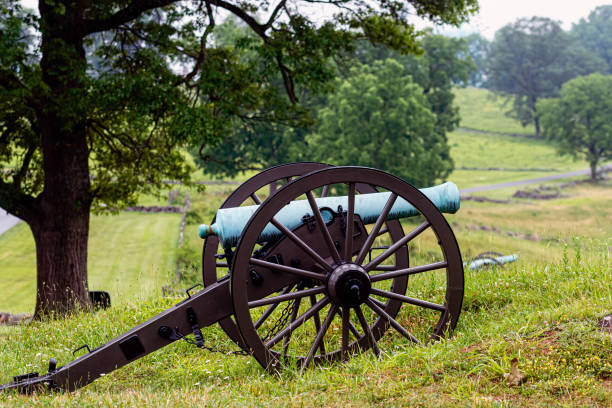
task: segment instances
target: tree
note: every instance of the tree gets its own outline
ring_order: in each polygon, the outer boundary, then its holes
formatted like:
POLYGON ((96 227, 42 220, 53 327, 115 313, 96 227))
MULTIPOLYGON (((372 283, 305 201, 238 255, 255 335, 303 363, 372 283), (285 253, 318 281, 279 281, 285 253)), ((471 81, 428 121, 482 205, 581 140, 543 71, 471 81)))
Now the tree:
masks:
MULTIPOLYGON (((467 84, 470 76, 476 68, 468 53, 465 40, 427 33, 417 44, 422 51, 421 55, 403 55, 383 47, 364 42, 360 43, 355 52, 356 57, 362 64, 370 65, 377 61, 382 61, 388 58, 394 59, 404 66, 405 72, 410 73, 412 80, 422 88, 431 110, 436 115, 435 130, 445 138, 446 132, 451 131, 459 124, 459 108, 453 105, 454 95, 453 86, 467 84)), ((349 77, 350 73, 344 76, 349 77)))
POLYGON ((131 203, 140 192, 161 188, 164 177, 189 181, 190 170, 181 158, 180 149, 190 143, 206 144, 220 141, 235 117, 247 117, 264 105, 278 103, 280 112, 295 104, 302 88, 318 88, 330 79, 324 62, 358 38, 385 43, 399 50, 413 49, 415 29, 406 19, 415 14, 435 21, 459 24, 477 7, 475 0, 461 0, 392 2, 324 1, 335 13, 314 23, 300 12, 312 2, 268 2, 217 0, 185 1, 165 0, 79 1, 47 0, 39 2, 38 15, 22 9, 17 0, 1 0, 0 11, 0 206, 27 222, 34 236, 37 254, 37 287, 36 316, 72 311, 77 305, 88 306, 87 285, 87 247, 90 213, 131 203), (210 37, 219 11, 237 16, 256 36, 244 45, 260 56, 257 67, 238 59, 227 47, 210 47, 210 37), (286 97, 273 84, 279 72, 286 97))
POLYGON ((446 141, 435 129, 436 116, 432 111, 422 88, 414 82, 405 67, 396 60, 388 59, 383 61, 376 61, 370 66, 362 65, 354 67, 335 93, 329 97, 328 106, 320 110, 318 131, 310 138, 309 145, 318 160, 340 165, 355 164, 374 167, 389 171, 419 186, 431 185, 436 179, 446 177, 453 167, 446 141))
MULTIPOLYGON (((432 35, 430 31, 425 31, 414 47, 422 55, 403 54, 381 45, 374 46, 370 41, 363 40, 356 43, 354 51, 327 62, 330 70, 338 69, 337 75, 345 78, 351 75, 350 69, 345 67, 354 65, 354 59, 367 66, 378 60, 392 58, 402 63, 421 87, 436 117, 436 129, 445 139, 445 133, 454 129, 459 123, 458 108, 452 104, 454 98, 453 85, 467 83, 470 74, 475 68, 468 55, 468 51, 464 40, 432 35)), ((313 130, 313 121, 309 119, 308 110, 316 112, 326 106, 325 94, 333 91, 329 86, 317 94, 309 90, 301 98, 303 110, 299 116, 294 110, 293 116, 286 116, 285 120, 274 123, 270 121, 241 121, 226 139, 217 146, 210 145, 200 152, 198 163, 207 173, 219 176, 234 176, 239 172, 267 167, 290 161, 315 159, 311 150, 303 141, 313 130)))
POLYGON ((612 74, 612 5, 603 5, 596 8, 589 14, 588 19, 581 19, 578 24, 574 24, 571 31, 577 36, 579 41, 584 47, 597 55, 608 64, 607 72, 612 74))
POLYGON ((591 169, 591 179, 595 180, 597 175, 596 171, 599 163, 606 160, 612 159, 612 76, 597 73, 586 76, 578 77, 565 83, 560 92, 559 98, 540 101, 539 107, 541 111, 544 133, 547 138, 558 143, 559 153, 571 155, 576 158, 582 156, 588 161, 591 169))
POLYGON ((481 87, 484 85, 486 78, 485 72, 490 43, 485 37, 478 33, 473 33, 464 37, 467 47, 467 51, 475 65, 476 69, 471 73, 468 84, 477 87, 481 87))
POLYGON ((446 140, 445 133, 454 130, 460 123, 459 108, 453 105, 454 97, 453 86, 464 86, 468 83, 470 75, 476 68, 468 52, 465 40, 457 38, 451 38, 438 35, 427 35, 421 43, 425 53, 421 56, 407 56, 400 59, 407 70, 412 76, 415 82, 421 86, 431 108, 436 117, 434 130, 446 140))
MULTIPOLYGON (((264 168, 298 159, 300 148, 298 144, 304 145, 303 138, 293 137, 295 133, 305 132, 305 128, 312 123, 307 107, 313 89, 304 90, 300 96, 300 106, 269 101, 244 115, 238 115, 232 118, 228 117, 226 135, 223 139, 215 143, 197 146, 192 150, 196 163, 205 173, 216 176, 233 177, 242 172, 264 168)), ((248 67, 248 71, 255 72, 257 66, 261 65, 262 59, 257 53, 245 45, 257 41, 256 37, 233 17, 215 27, 213 34, 214 45, 226 47, 234 57, 248 67)), ((324 72, 329 76, 335 76, 334 68, 330 61, 323 61, 324 72)), ((282 86, 282 76, 278 73, 271 81, 277 87, 282 86)), ((328 87, 318 90, 324 92, 328 87)))
POLYGON ((513 103, 509 114, 521 121, 524 126, 534 122, 537 138, 541 132, 537 106, 538 99, 556 96, 562 84, 573 77, 607 69, 603 61, 577 44, 568 33, 564 32, 558 23, 550 19, 541 17, 533 17, 529 19, 522 18, 497 30, 489 52, 486 86, 513 103))

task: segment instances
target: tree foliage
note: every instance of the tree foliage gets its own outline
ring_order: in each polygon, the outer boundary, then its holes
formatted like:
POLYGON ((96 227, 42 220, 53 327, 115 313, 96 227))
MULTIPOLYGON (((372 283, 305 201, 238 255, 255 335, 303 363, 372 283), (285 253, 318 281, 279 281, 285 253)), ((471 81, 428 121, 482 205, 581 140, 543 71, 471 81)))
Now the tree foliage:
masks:
POLYGON ((474 33, 464 37, 467 47, 467 51, 475 66, 475 68, 470 75, 468 84, 477 87, 481 87, 485 84, 486 78, 486 62, 487 62, 490 45, 489 41, 479 33, 474 33))
POLYGON ((90 211, 116 207, 133 202, 140 192, 161 188, 164 177, 189 181, 190 170, 181 158, 180 149, 190 144, 215 144, 231 131, 236 120, 285 120, 294 116, 294 106, 305 89, 318 90, 334 77, 326 62, 339 51, 348 49, 356 39, 365 38, 405 52, 413 49, 416 30, 409 20, 414 14, 439 22, 460 24, 477 8, 475 0, 412 1, 400 2, 349 0, 343 2, 284 0, 272 2, 217 0, 183 1, 169 0, 73 1, 55 0, 40 1, 37 14, 23 10, 17 0, 1 0, 0 21, 0 206, 29 223, 37 248, 37 292, 36 315, 70 311, 77 305, 87 305, 87 245, 90 211), (254 34, 242 42, 240 47, 258 55, 256 59, 245 58, 229 46, 213 45, 212 36, 219 12, 236 16, 254 34), (321 2, 330 7, 327 17, 314 23, 303 10, 311 6, 321 7, 321 2))
POLYGON ((612 5, 603 5, 596 8, 591 12, 586 20, 582 19, 572 27, 572 33, 576 35, 583 46, 597 55, 608 64, 608 73, 612 73, 612 5))
POLYGON ((431 109, 422 87, 415 83, 405 67, 394 59, 377 60, 373 64, 354 67, 335 93, 329 97, 328 105, 319 111, 320 124, 317 131, 308 142, 318 160, 340 165, 357 164, 379 168, 393 173, 419 186, 430 185, 437 179, 446 177, 452 168, 448 145, 443 137, 435 131, 436 116, 431 109))
POLYGON ((542 124, 545 136, 551 140, 557 142, 560 153, 570 155, 576 158, 582 157, 588 161, 591 169, 591 179, 596 180, 596 168, 599 163, 606 160, 612 159, 612 76, 597 73, 586 76, 578 77, 565 83, 560 92, 559 98, 546 100, 542 100, 539 104, 542 117, 542 124))
POLYGON ((550 19, 541 17, 533 17, 529 19, 523 18, 505 26, 496 32, 494 40, 491 44, 489 53, 486 86, 512 102, 512 108, 509 114, 518 119, 525 125, 534 123, 536 130, 536 136, 540 137, 540 126, 537 108, 538 99, 556 96, 562 84, 572 78, 605 69, 604 62, 593 54, 581 47, 568 33, 564 32, 558 23, 550 19))
MULTIPOLYGON (((385 46, 375 45, 366 40, 357 42, 354 51, 327 62, 333 67, 338 67, 337 76, 348 79, 354 72, 345 67, 354 65, 355 60, 365 65, 371 65, 376 62, 391 58, 401 63, 406 71, 411 73, 413 79, 421 88, 429 104, 429 108, 435 115, 434 131, 440 134, 444 139, 447 131, 452 131, 459 123, 458 108, 453 105, 453 86, 467 83, 470 75, 475 69, 469 57, 464 40, 433 35, 427 30, 415 44, 421 54, 401 54, 385 46)), ((218 145, 206 147, 201 153, 199 163, 208 174, 232 176, 242 171, 263 168, 289 161, 318 159, 313 150, 304 141, 313 130, 314 121, 310 120, 309 114, 306 109, 298 120, 278 122, 258 122, 240 123, 233 132, 218 145)), ((328 87, 320 95, 309 92, 302 96, 302 107, 315 113, 326 107, 325 93, 334 91, 328 87)))

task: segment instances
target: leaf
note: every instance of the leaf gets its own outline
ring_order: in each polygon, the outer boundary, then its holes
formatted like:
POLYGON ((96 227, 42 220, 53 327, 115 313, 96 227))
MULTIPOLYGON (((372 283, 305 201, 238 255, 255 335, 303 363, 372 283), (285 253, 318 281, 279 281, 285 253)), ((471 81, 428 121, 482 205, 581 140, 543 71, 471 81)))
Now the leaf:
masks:
POLYGON ((504 373, 504 377, 506 380, 506 384, 511 387, 520 385, 525 379, 527 376, 518 369, 518 360, 516 357, 511 360, 511 368, 510 373, 504 373))

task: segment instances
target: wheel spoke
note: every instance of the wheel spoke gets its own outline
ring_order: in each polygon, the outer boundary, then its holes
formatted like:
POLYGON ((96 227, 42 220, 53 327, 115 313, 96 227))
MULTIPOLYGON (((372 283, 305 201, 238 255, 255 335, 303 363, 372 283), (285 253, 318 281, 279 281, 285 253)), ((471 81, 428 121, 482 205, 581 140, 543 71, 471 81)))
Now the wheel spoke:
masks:
POLYGON ((323 338, 333 319, 338 309, 338 305, 333 304, 330 309, 323 323, 321 328, 318 332, 316 337, 305 359, 301 368, 301 372, 307 368, 314 355, 316 350, 319 346, 319 345, 323 340, 323 338))
POLYGON ((390 211, 398 196, 396 193, 391 193, 391 194, 379 216, 377 219, 375 224, 367 238, 357 257, 356 262, 357 264, 361 264, 365 258, 371 247, 382 225, 385 221, 389 212, 390 211))
POLYGON ((354 221, 355 187, 355 183, 349 183, 348 207, 347 212, 346 230, 345 239, 345 247, 344 260, 347 262, 351 262, 353 253, 353 237, 354 221))
POLYGON ((406 303, 438 311, 443 312, 447 310, 446 306, 418 299, 405 296, 391 292, 374 288, 372 288, 370 293, 392 299, 398 300, 406 303))
POLYGON ((305 193, 308 201, 316 221, 318 225, 322 235, 336 264, 340 264, 340 256, 329 231, 323 219, 317 204, 311 190, 305 193))
POLYGON ((250 196, 253 201, 254 201, 256 205, 260 205, 262 202, 262 201, 254 191, 250 196))
POLYGON ((270 222, 286 236, 290 239, 296 244, 305 252, 317 263, 326 270, 330 272, 333 270, 332 266, 328 263, 315 251, 300 238, 295 234, 279 222, 273 217, 270 222))
POLYGON ((377 357, 380 355, 380 350, 374 336, 364 315, 360 307, 358 306, 354 308, 354 309, 364 332, 368 338, 373 351, 377 357))
POLYGON ((314 279, 320 281, 325 280, 325 275, 319 273, 313 272, 276 263, 270 262, 255 258, 250 258, 250 264, 261 266, 266 268, 280 271, 303 277, 314 279))
POLYGON ((383 227, 385 228, 380 229, 380 231, 378 231, 377 236, 379 236, 383 235, 388 232, 389 232, 389 231, 388 227, 383 227))
MULTIPOLYGON (((290 324, 294 322, 298 314, 301 301, 301 298, 299 298, 295 300, 295 304, 293 305, 291 314, 290 319, 290 324)), ((283 354, 285 358, 286 359, 292 332, 289 332, 285 337, 283 341, 283 354)))
MULTIPOLYGON (((362 334, 361 334, 350 320, 350 318, 349 318, 348 323, 350 331, 351 332, 352 332, 355 338, 358 339, 362 337, 362 334)), ((339 314, 342 318, 344 315, 344 308, 338 311, 339 314)), ((350 317, 350 308, 346 308, 349 317, 350 317)))
POLYGON ((300 299, 307 296, 323 293, 325 289, 324 285, 312 288, 298 291, 294 292, 252 301, 248 303, 249 308, 254 308, 259 307, 270 304, 282 302, 295 299, 300 299))
POLYGON ((371 271, 394 271, 398 270, 397 267, 397 265, 379 265, 371 269, 371 271))
MULTIPOLYGON (((272 303, 258 319, 254 325, 255 329, 258 329, 267 319, 274 311, 278 306, 281 303, 272 303)), ((281 293, 281 295, 287 294, 288 293, 292 290, 295 285, 290 285, 285 288, 281 293)))
POLYGON ((349 326, 350 322, 350 308, 342 307, 342 345, 341 350, 343 359, 346 359, 348 355, 348 348, 350 340, 349 335, 350 337, 350 330, 349 326))
POLYGON ((330 302, 329 298, 326 296, 319 300, 316 304, 301 315, 292 323, 291 323, 286 327, 265 343, 266 348, 271 348, 281 340, 288 332, 292 332, 300 326, 308 319, 324 307, 330 302))
MULTIPOLYGON (((318 311, 316 314, 315 312, 314 318, 315 328, 317 332, 319 331, 321 327, 321 323, 319 313, 318 311)), ((316 303, 316 295, 312 295, 311 294, 310 299, 311 306, 314 306, 316 303)), ((325 354, 325 350, 324 343, 321 343, 320 348, 320 350, 321 354, 325 354)))
POLYGON ((326 186, 323 186, 321 195, 322 199, 323 197, 327 197, 327 196, 329 189, 329 185, 324 185, 326 186))
POLYGON ((366 300, 366 304, 376 313, 380 316, 388 321, 391 325, 394 328, 402 335, 411 341, 417 344, 423 344, 417 339, 402 326, 392 317, 381 308, 370 298, 366 300))
MULTIPOLYGON (((420 273, 428 271, 441 269, 446 268, 449 264, 445 261, 439 262, 402 269, 400 269, 389 272, 382 273, 370 276, 371 281, 373 282, 390 279, 402 276, 406 276, 420 273)), ((380 266, 376 267, 371 270, 379 270, 380 266)))
POLYGON ((364 268, 368 272, 373 268, 377 266, 382 262, 392 255, 401 247, 406 244, 417 236, 425 230, 431 225, 427 220, 420 225, 409 233, 397 241, 382 253, 373 260, 368 263, 364 268))

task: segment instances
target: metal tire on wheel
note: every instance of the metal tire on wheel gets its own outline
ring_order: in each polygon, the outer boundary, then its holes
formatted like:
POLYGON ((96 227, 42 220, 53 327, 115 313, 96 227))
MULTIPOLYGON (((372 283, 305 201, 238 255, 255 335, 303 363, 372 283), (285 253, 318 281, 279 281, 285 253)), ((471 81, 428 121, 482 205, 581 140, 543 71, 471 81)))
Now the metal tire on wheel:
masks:
MULTIPOLYGON (((231 291, 235 319, 245 344, 262 366, 272 370, 293 361, 303 370, 311 363, 345 358, 352 353, 370 348, 378 355, 378 342, 389 326, 412 342, 423 343, 396 319, 400 307, 405 303, 434 314, 428 337, 437 338, 454 329, 459 318, 464 288, 462 259, 455 237, 446 220, 431 201, 416 188, 402 180, 383 171, 360 167, 333 167, 312 172, 289 183, 259 207, 250 219, 237 245, 232 264, 231 291), (358 248, 353 248, 354 240, 341 242, 330 232, 334 223, 327 224, 318 216, 317 225, 323 239, 306 241, 300 238, 301 226, 292 231, 282 227, 274 218, 285 205, 294 200, 308 198, 314 217, 320 211, 313 196, 322 186, 348 186, 348 204, 346 220, 359 218, 353 211, 356 193, 366 185, 371 193, 375 188, 390 191, 390 197, 376 222, 358 248), (396 232, 390 239, 390 246, 369 262, 366 256, 377 237, 390 230, 389 226, 398 221, 385 221, 387 214, 399 196, 420 211, 424 222, 406 234, 396 232), (441 304, 404 295, 408 277, 412 275, 422 276, 444 270, 445 287, 441 304), (436 262, 410 267, 401 259, 407 260, 408 243, 429 228, 435 233, 443 259, 436 262), (273 246, 292 245, 309 259, 287 265, 278 265, 257 257, 260 252, 273 246), (285 318, 279 328, 275 322, 271 335, 261 323, 263 307, 272 308, 284 303, 294 305, 286 308, 285 318), (276 244, 258 247, 257 240, 268 223, 272 223, 285 235, 276 244), (267 292, 265 279, 283 279, 289 289, 281 294, 267 292), (259 282, 252 281, 253 271, 265 277, 259 282), (300 307, 310 298, 311 303, 300 315, 300 307), (389 258, 395 258, 395 265, 381 265, 389 258), (381 285, 390 283, 390 290, 379 289, 381 285), (317 316, 327 308, 323 322, 317 316), (295 354, 287 352, 292 346, 295 354)), ((353 223, 345 222, 345 237, 353 236, 353 223)))

